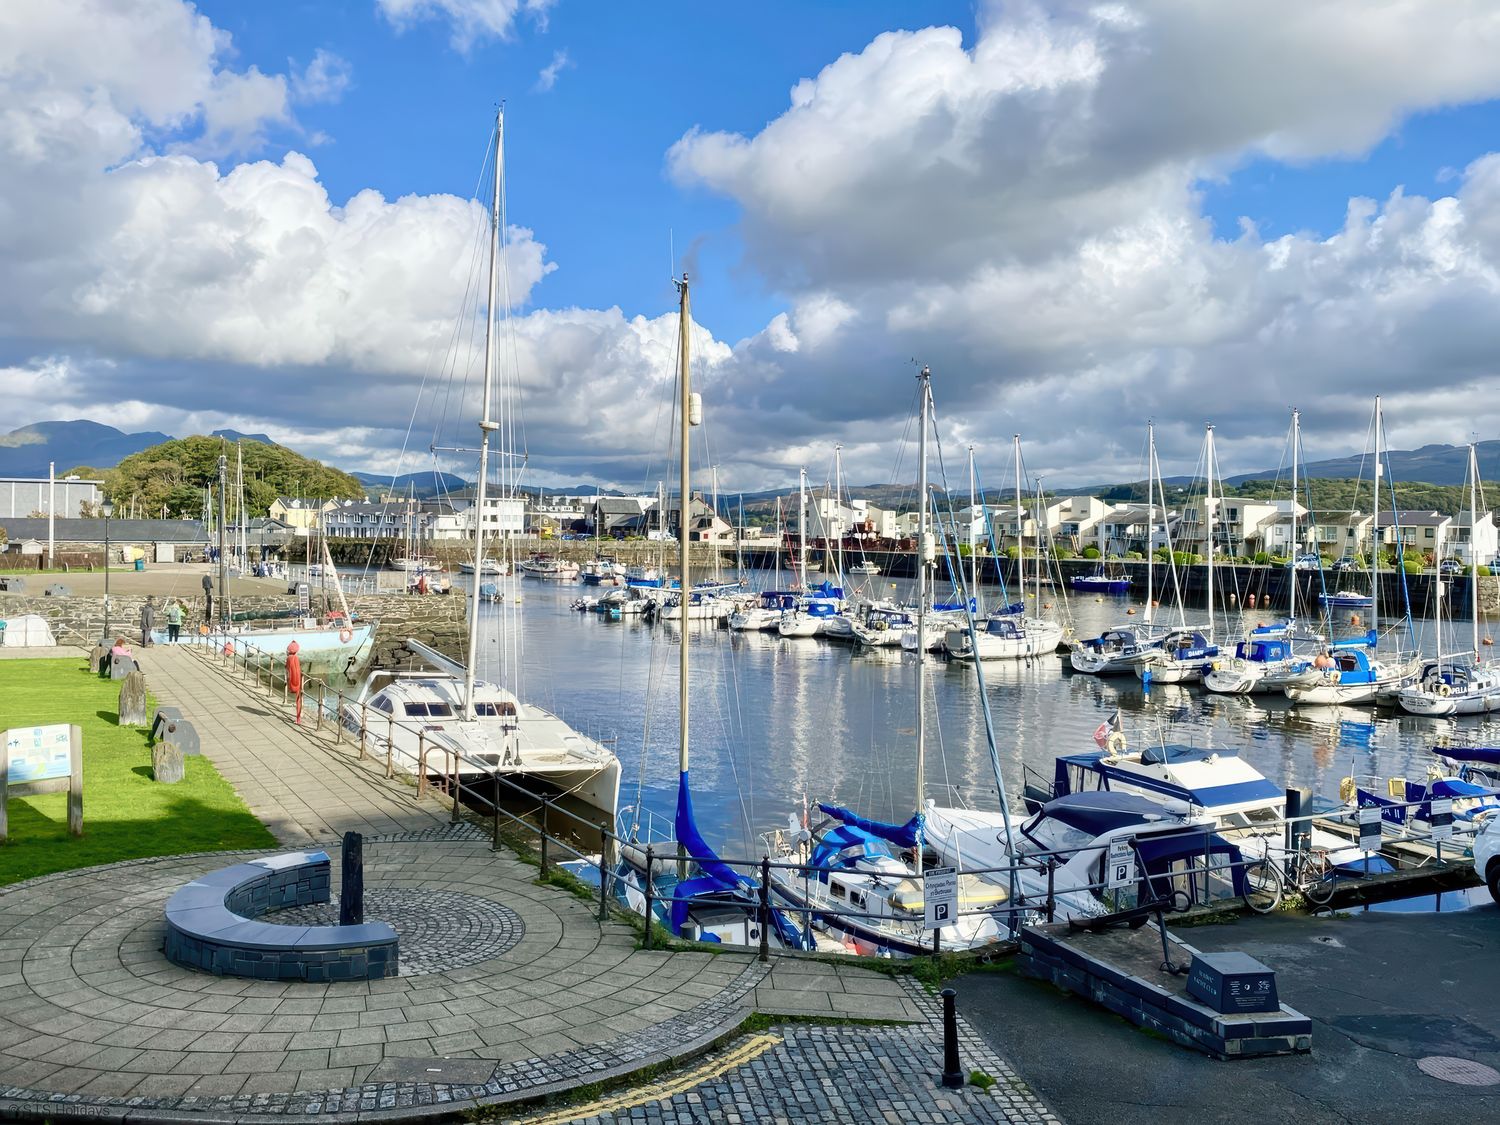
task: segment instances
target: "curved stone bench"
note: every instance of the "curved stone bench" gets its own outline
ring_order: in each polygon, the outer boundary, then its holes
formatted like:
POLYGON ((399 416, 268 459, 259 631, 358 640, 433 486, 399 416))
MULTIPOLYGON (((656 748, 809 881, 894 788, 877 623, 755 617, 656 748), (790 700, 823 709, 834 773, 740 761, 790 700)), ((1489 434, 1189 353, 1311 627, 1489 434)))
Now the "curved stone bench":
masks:
POLYGON ((398 934, 382 921, 350 926, 283 925, 259 920, 259 915, 271 910, 330 901, 330 861, 325 851, 290 853, 246 862, 209 873, 176 891, 165 907, 167 957, 177 964, 210 973, 273 980, 302 980, 314 982, 377 979, 398 974, 399 964, 398 934))

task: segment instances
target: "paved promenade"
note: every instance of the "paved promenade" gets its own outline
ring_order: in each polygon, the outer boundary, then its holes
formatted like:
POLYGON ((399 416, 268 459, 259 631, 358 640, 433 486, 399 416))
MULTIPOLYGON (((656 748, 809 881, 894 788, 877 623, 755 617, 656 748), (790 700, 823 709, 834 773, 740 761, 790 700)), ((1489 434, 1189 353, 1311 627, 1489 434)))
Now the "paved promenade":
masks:
MULTIPOLYGON (((1053 1121, 1039 1101, 964 1024, 964 1065, 999 1079, 993 1090, 939 1091, 940 1051, 936 1001, 912 980, 792 957, 761 964, 750 954, 644 951, 628 924, 597 921, 595 905, 534 881, 537 874, 468 824, 451 825, 448 809, 325 738, 289 725, 259 692, 192 651, 158 648, 141 654, 154 692, 197 724, 209 756, 286 844, 328 846, 347 828, 366 832, 366 916, 392 922, 402 939, 402 976, 385 981, 329 984, 275 983, 216 977, 177 968, 161 955, 163 903, 184 882, 251 854, 227 853, 142 860, 51 876, 0 890, 0 1116, 148 1120, 407 1120, 488 1109, 497 1119, 727 1121, 815 1120, 1053 1121), (536 1108, 537 1101, 649 1068, 655 1083, 562 1108, 536 1108), (774 1024, 746 1039, 738 1029, 752 1013, 891 1021, 888 1027, 774 1024)), ((316 922, 326 907, 306 907, 297 921, 316 922)))

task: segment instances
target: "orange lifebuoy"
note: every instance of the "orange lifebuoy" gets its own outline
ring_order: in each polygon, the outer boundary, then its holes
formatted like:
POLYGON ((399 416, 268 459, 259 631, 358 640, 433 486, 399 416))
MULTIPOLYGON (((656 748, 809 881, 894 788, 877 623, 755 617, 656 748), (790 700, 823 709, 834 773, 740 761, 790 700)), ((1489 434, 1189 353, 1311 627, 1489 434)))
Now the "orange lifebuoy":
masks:
POLYGON ((340 629, 339 636, 341 643, 348 643, 352 640, 353 634, 352 630, 348 628, 340 629))

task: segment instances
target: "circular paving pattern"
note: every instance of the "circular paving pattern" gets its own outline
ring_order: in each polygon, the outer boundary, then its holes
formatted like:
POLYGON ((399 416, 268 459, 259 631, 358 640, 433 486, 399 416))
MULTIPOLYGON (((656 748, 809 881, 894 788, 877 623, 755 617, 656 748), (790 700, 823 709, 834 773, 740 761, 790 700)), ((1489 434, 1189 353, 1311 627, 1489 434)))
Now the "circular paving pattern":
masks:
POLYGON ((1500 1072, 1490 1066, 1467 1059, 1443 1056, 1430 1056, 1417 1060, 1417 1066, 1425 1073, 1440 1080, 1461 1085, 1482 1086, 1500 1084, 1500 1072))
MULTIPOLYGON (((445 972, 486 961, 513 947, 525 934, 525 924, 517 913, 499 903, 460 892, 376 887, 365 891, 364 917, 366 922, 382 921, 392 925, 400 938, 400 975, 404 977, 445 972)), ((288 925, 337 925, 340 917, 337 894, 331 903, 295 907, 265 914, 262 921, 288 925)))

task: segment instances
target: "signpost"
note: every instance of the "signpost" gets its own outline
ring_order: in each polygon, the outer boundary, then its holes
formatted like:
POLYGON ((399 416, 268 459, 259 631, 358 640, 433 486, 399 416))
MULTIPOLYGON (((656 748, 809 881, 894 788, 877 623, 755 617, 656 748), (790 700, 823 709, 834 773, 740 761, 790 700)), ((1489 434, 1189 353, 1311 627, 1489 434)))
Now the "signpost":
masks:
POLYGON ((1452 825, 1453 821, 1452 798, 1433 798, 1430 803, 1430 818, 1429 822, 1432 840, 1436 842, 1446 841, 1452 839, 1452 825))
POLYGON ((1134 850, 1129 839, 1117 839, 1109 841, 1106 862, 1106 884, 1108 889, 1122 889, 1134 884, 1138 877, 1134 850))
POLYGON ((923 875, 923 894, 925 913, 924 929, 929 931, 955 923, 958 913, 958 880, 956 867, 928 868, 923 875))
POLYGON ((1361 851, 1371 853, 1381 851, 1381 810, 1375 806, 1365 806, 1358 809, 1359 840, 1358 845, 1361 851))
POLYGON ((82 836, 82 730, 76 725, 59 724, 47 726, 12 728, 4 732, 4 749, 0 756, 0 842, 5 841, 8 833, 7 800, 13 788, 19 796, 66 790, 69 794, 67 809, 69 834, 82 836))

